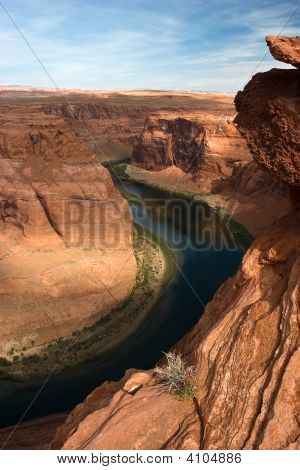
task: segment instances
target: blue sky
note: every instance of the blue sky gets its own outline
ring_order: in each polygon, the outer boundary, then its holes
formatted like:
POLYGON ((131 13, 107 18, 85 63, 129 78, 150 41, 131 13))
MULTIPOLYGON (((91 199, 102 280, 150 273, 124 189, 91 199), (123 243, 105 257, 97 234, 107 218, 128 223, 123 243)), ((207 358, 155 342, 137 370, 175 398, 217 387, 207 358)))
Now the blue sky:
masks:
MULTIPOLYGON (((2 0, 4 4, 59 87, 95 89, 138 88, 217 91, 236 92, 248 81, 266 49, 264 38, 267 34, 278 34, 299 0, 280 1, 276 0, 146 0, 58 0, 45 1, 37 0, 2 0)), ((0 85, 15 85, 52 86, 48 78, 8 18, 0 7, 0 85)), ((300 8, 282 32, 283 35, 300 35, 300 8)), ((285 65, 274 61, 269 53, 256 71, 263 71, 273 67, 285 67, 285 65)))

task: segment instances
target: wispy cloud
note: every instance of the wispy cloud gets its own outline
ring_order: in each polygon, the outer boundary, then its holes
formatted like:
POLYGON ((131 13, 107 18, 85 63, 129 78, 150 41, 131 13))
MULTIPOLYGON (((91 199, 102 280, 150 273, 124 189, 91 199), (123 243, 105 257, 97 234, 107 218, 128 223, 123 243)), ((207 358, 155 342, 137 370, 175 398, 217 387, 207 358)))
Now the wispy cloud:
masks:
MULTIPOLYGON (((54 0, 47 2, 40 0, 6 0, 7 7, 28 40, 58 84, 63 87, 102 88, 167 88, 235 91, 247 81, 266 50, 264 36, 268 34, 278 34, 296 4, 296 0, 284 1, 253 0, 249 2, 238 0, 213 0, 209 1, 195 0, 168 0, 164 2, 143 0, 113 0, 109 2, 96 0, 54 0)), ((0 79, 2 84, 32 84, 38 86, 50 86, 49 80, 5 14, 1 12, 0 19, 2 53, 0 57, 0 79)), ((300 28, 300 9, 284 30, 282 34, 296 35, 300 28)), ((259 67, 259 71, 275 66, 285 67, 285 65, 274 62, 268 54, 259 67)))

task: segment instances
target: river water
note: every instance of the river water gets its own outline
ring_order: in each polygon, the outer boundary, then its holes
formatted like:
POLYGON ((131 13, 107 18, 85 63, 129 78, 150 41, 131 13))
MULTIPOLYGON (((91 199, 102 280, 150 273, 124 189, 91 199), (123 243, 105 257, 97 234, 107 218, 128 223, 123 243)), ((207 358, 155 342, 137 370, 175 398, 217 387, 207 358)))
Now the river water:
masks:
POLYGON ((32 383, 21 383, 4 380, 0 381, 0 427, 17 423, 43 384, 42 390, 24 418, 27 419, 71 409, 86 397, 88 393, 106 380, 119 380, 127 369, 132 368, 146 369, 153 366, 162 355, 162 351, 166 351, 180 339, 197 321, 203 311, 203 307, 211 298, 222 282, 235 273, 244 251, 234 243, 227 227, 214 215, 210 209, 200 204, 190 204, 183 198, 172 198, 167 192, 155 190, 135 183, 122 183, 123 188, 140 200, 142 204, 130 202, 135 222, 164 239, 172 251, 176 266, 175 272, 155 307, 138 332, 131 336, 127 343, 122 345, 107 357, 91 361, 49 379, 44 385, 42 380, 32 383))

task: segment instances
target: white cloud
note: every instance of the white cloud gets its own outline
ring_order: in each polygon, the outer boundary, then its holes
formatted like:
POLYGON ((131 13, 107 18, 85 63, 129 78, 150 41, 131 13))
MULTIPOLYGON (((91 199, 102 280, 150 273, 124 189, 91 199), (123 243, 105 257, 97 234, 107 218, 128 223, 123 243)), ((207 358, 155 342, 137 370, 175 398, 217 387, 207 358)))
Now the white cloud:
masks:
MULTIPOLYGON (((265 34, 277 34, 295 2, 273 3, 264 0, 253 2, 253 7, 246 8, 246 3, 238 0, 214 0, 210 2, 197 0, 167 0, 163 4, 154 1, 151 9, 147 0, 130 0, 125 4, 113 0, 107 5, 86 1, 85 5, 74 0, 66 0, 46 2, 39 0, 12 0, 9 7, 15 19, 33 48, 58 85, 64 87, 133 88, 195 88, 233 91, 243 84, 260 61, 266 50, 264 39, 265 34), (26 7, 26 16, 23 9, 19 8, 20 4, 26 7), (196 22, 191 20, 198 14, 196 22)), ((0 38, 3 52, 0 56, 0 79, 3 84, 16 83, 50 86, 49 80, 24 42, 7 18, 1 16, 0 21, 2 25, 0 38)), ((259 67, 259 71, 276 66, 284 67, 284 64, 276 63, 268 53, 259 67)), ((283 32, 292 35, 297 33, 296 22, 295 17, 283 32)))

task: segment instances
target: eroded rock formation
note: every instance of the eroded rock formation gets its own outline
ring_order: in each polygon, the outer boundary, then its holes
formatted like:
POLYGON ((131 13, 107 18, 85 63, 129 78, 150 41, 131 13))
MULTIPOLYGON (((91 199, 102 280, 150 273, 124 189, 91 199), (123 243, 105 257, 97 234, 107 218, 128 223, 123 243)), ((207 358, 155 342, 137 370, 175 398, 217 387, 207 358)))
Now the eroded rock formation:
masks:
POLYGON ((286 63, 290 64, 297 68, 300 68, 300 36, 293 37, 277 36, 267 36, 266 40, 269 47, 271 53, 276 60, 286 63))
MULTIPOLYGON (((198 400, 201 412, 201 421, 191 401, 183 401, 162 392, 148 378, 133 394, 125 390, 128 377, 117 384, 106 384, 98 389, 71 413, 65 425, 59 429, 52 446, 68 449, 149 449, 172 448, 188 449, 207 448, 213 449, 274 448, 298 448, 299 426, 297 419, 299 412, 299 377, 296 370, 299 365, 299 290, 300 256, 299 218, 287 216, 273 227, 272 231, 256 241, 246 255, 236 276, 222 285, 197 325, 177 346, 184 354, 189 363, 197 364, 198 400)), ((136 376, 130 372, 132 383, 136 376)))
POLYGON ((132 249, 130 213, 127 205, 115 190, 108 172, 96 162, 112 157, 125 157, 129 155, 134 135, 141 133, 146 116, 161 109, 185 113, 200 109, 208 114, 232 115, 232 97, 213 94, 144 93, 129 95, 64 90, 61 97, 52 90, 36 90, 32 88, 2 87, 0 91, 1 99, 0 159, 0 186, 1 194, 0 229, 1 315, 4 311, 0 337, 0 357, 22 357, 23 351, 39 352, 39 347, 84 326, 90 325, 128 294, 134 282, 136 269, 132 249), (117 241, 118 250, 112 248, 117 241))
MULTIPOLYGON (((300 366, 299 336, 300 222, 299 211, 294 210, 278 221, 263 235, 254 242, 246 254, 236 275, 221 286, 196 326, 175 348, 183 353, 187 362, 197 366, 197 384, 196 401, 182 400, 163 392, 156 386, 154 372, 150 370, 142 380, 140 374, 132 371, 119 383, 102 385, 71 413, 65 424, 58 431, 50 447, 71 449, 299 449, 300 379, 299 372, 300 366)), ((255 158, 263 168, 267 168, 285 182, 299 187, 298 162, 294 144, 300 128, 296 113, 299 96, 295 93, 299 82, 298 71, 273 71, 255 76, 237 98, 238 115, 237 122, 246 138, 255 158)))
POLYGON ((115 188, 107 170, 97 163, 95 156, 62 117, 46 114, 39 104, 10 103, 1 107, 0 158, 0 223, 0 285, 1 305, 0 356, 10 359, 17 355, 69 334, 78 329, 91 324, 108 312, 127 296, 135 282, 136 264, 132 244, 131 212, 127 203, 115 188))
POLYGON ((211 112, 198 111, 197 113, 165 113, 161 112, 152 114, 147 118, 143 133, 135 140, 132 156, 132 163, 143 167, 149 170, 160 170, 171 166, 175 166, 199 179, 215 179, 231 173, 231 167, 234 161, 247 161, 250 157, 245 143, 233 123, 233 115, 218 115, 211 112))
MULTIPOLYGON (((61 104, 51 104, 44 107, 46 113, 60 116, 67 120, 72 126, 87 143, 91 149, 101 161, 111 158, 128 158, 131 154, 134 136, 139 133, 142 128, 145 118, 149 112, 149 108, 142 103, 135 106, 131 106, 126 103, 122 104, 116 104, 112 103, 108 104, 94 100, 85 102, 69 102, 61 104)), ((150 110, 154 108, 150 105, 150 110)))
POLYGON ((247 140, 252 153, 255 160, 282 181, 294 185, 300 185, 300 81, 300 70, 291 70, 273 69, 267 72, 256 74, 246 86, 243 92, 238 93, 235 100, 238 113, 236 121, 241 132, 247 140))
POLYGON ((226 209, 255 236, 260 234, 277 219, 289 210, 289 201, 287 188, 279 182, 277 178, 265 172, 254 163, 245 140, 233 122, 235 115, 234 111, 227 108, 227 113, 219 112, 215 109, 203 109, 196 112, 165 112, 153 113, 148 116, 143 131, 134 143, 131 164, 152 172, 143 176, 156 184, 172 191, 199 193, 209 193, 213 203, 221 204, 226 209), (264 196, 264 210, 261 206, 261 196, 264 196))

